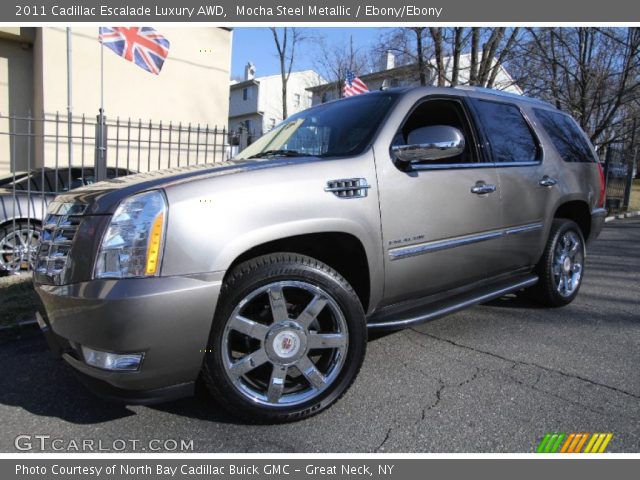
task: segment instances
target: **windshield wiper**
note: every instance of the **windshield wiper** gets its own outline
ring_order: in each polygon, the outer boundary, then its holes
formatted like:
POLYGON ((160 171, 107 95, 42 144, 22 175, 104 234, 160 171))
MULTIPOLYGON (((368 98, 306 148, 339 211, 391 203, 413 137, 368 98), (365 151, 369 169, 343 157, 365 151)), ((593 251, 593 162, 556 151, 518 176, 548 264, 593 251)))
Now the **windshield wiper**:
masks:
POLYGON ((287 157, 310 156, 309 154, 299 152, 295 150, 279 149, 273 150, 267 150, 254 155, 247 157, 250 159, 255 158, 274 157, 278 156, 287 157))

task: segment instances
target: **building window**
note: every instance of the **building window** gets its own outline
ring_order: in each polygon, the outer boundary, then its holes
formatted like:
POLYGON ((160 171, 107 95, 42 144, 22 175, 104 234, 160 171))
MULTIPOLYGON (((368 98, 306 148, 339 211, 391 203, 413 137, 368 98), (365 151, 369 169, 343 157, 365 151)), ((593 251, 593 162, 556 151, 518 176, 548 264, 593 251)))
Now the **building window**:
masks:
POLYGON ((244 87, 246 88, 243 88, 243 101, 249 100, 248 99, 249 95, 248 88, 244 87))
POLYGON ((301 100, 301 95, 299 94, 294 94, 294 107, 299 109, 301 100))
POLYGON ((327 92, 323 92, 321 98, 321 103, 325 103, 327 102, 329 98, 327 92))

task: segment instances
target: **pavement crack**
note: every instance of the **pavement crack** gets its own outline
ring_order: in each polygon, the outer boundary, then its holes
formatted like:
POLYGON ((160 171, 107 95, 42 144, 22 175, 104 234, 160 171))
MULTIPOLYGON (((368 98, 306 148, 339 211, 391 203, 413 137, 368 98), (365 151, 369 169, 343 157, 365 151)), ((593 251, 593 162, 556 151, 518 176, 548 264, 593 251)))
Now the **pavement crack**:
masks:
POLYGON ((615 387, 597 382, 580 375, 568 373, 553 368, 547 367, 534 363, 511 359, 498 354, 459 343, 449 339, 444 338, 425 332, 424 332, 411 328, 410 330, 420 335, 428 337, 438 341, 450 344, 454 346, 490 356, 501 360, 517 364, 529 366, 570 378, 576 379, 595 386, 604 388, 636 399, 640 400, 640 395, 615 387))
POLYGON ((393 427, 389 427, 387 431, 385 436, 382 442, 375 448, 374 453, 378 453, 383 447, 389 439, 390 437, 391 432, 393 429, 393 427))
POLYGON ((474 381, 477 379, 480 373, 480 369, 477 367, 475 367, 475 371, 472 376, 456 384, 449 384, 445 383, 443 379, 438 378, 438 387, 435 392, 435 401, 431 404, 422 408, 420 419, 416 421, 416 425, 417 424, 425 420, 427 412, 434 409, 440 405, 442 400, 442 394, 446 388, 458 388, 474 381))

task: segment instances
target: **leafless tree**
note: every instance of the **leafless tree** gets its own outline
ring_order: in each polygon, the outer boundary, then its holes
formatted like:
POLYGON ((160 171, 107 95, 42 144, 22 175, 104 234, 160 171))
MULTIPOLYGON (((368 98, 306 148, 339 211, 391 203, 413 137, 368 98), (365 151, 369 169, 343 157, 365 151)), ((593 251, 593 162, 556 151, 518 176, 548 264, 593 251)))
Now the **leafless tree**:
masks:
POLYGON ((379 44, 373 48, 374 54, 379 56, 390 52, 394 54, 398 65, 415 65, 416 69, 416 77, 420 85, 426 85, 430 83, 431 79, 430 66, 427 59, 431 57, 432 46, 428 44, 427 36, 429 31, 428 27, 411 27, 409 28, 399 28, 390 30, 388 34, 384 35, 379 44))
POLYGON ((296 49, 305 38, 300 29, 293 27, 281 27, 283 28, 269 27, 272 32, 279 60, 282 83, 282 116, 283 120, 288 117, 287 106, 287 85, 294 64, 296 49))
POLYGON ((509 60, 514 53, 521 28, 478 28, 455 27, 451 28, 435 27, 412 27, 395 29, 385 38, 377 50, 388 49, 393 51, 404 64, 410 63, 416 65, 420 84, 425 85, 431 82, 427 73, 432 68, 436 85, 441 86, 453 86, 464 83, 494 88, 503 63, 509 60), (463 67, 468 70, 467 80, 462 74, 461 56, 470 52, 469 64, 463 67))
POLYGON ((545 99, 574 116, 596 145, 603 146, 629 138, 635 130, 633 126, 640 94, 640 28, 597 28, 591 27, 557 28, 528 28, 526 37, 519 45, 524 54, 511 63, 510 69, 527 94, 545 99))
POLYGON ((317 47, 317 52, 313 64, 315 69, 328 83, 333 85, 335 89, 335 98, 340 98, 342 95, 342 87, 345 81, 347 72, 352 71, 357 75, 361 75, 368 72, 370 65, 370 61, 363 47, 354 47, 353 37, 350 37, 349 46, 346 50, 343 44, 332 44, 327 41, 326 37, 319 37, 315 39, 317 47))

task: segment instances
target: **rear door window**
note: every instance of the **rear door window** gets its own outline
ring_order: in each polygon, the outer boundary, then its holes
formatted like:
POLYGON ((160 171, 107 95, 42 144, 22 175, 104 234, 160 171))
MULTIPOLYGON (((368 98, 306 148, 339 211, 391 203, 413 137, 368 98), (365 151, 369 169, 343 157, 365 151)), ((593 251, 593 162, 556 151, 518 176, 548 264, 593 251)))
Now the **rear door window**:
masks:
POLYGON ((540 150, 538 142, 519 108, 512 104, 478 99, 471 99, 481 126, 486 136, 494 162, 499 163, 520 163, 535 162, 540 160, 540 150))

